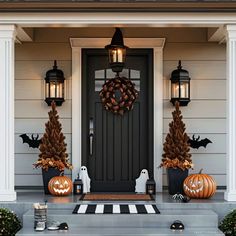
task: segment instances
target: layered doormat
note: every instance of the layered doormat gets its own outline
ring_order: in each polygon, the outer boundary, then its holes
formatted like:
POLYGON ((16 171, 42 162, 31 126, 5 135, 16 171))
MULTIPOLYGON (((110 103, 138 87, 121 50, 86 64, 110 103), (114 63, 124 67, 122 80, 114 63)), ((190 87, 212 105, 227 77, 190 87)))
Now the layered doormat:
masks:
POLYGON ((148 194, 123 194, 105 193, 90 193, 88 194, 84 194, 80 199, 80 200, 89 201, 151 201, 155 200, 153 196, 148 194))
POLYGON ((83 204, 81 205, 76 205, 75 209, 73 210, 73 214, 160 214, 160 212, 156 206, 157 205, 145 204, 96 204, 83 204))

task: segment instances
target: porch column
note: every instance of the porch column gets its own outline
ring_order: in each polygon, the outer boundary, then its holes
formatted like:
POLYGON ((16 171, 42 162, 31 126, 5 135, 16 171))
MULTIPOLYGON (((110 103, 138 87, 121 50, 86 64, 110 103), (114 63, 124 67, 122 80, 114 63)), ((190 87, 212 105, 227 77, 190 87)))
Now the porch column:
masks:
POLYGON ((226 143, 227 147, 227 159, 226 157, 227 174, 226 178, 227 184, 227 190, 225 193, 225 200, 230 201, 236 201, 236 25, 226 25, 226 29, 227 51, 226 52, 227 58, 226 58, 227 88, 227 139, 226 143))
POLYGON ((16 198, 16 193, 14 190, 14 43, 16 31, 14 25, 0 25, 0 109, 1 113, 0 118, 0 201, 14 201, 16 198))

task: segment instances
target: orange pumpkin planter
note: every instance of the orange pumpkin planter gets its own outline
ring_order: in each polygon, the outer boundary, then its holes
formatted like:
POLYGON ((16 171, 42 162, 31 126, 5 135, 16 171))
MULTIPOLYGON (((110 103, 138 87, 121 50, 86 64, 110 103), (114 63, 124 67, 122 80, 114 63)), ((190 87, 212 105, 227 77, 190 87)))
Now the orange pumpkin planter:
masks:
POLYGON ((198 174, 193 174, 187 177, 184 182, 184 191, 187 196, 191 198, 209 198, 213 196, 215 194, 216 190, 216 183, 214 179, 210 176, 206 174, 202 174, 202 168, 198 174))
POLYGON ((48 186, 49 192, 53 195, 59 196, 63 196, 71 194, 72 190, 73 183, 72 183, 71 179, 65 176, 55 176, 57 177, 53 177, 49 182, 48 186))

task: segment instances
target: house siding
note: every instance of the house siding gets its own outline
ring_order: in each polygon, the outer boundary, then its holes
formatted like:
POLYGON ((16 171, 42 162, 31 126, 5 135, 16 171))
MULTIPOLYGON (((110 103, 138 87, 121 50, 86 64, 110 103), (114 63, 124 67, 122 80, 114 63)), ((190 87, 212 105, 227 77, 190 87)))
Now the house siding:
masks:
MULTIPOLYGON (((163 116, 163 137, 165 138, 168 129, 168 125, 171 120, 171 114, 173 107, 169 101, 169 81, 170 73, 176 68, 178 60, 182 60, 183 67, 189 71, 191 79, 191 101, 187 107, 181 108, 182 110, 188 133, 199 135, 203 138, 208 137, 213 143, 208 145, 206 149, 202 148, 192 150, 195 167, 192 172, 196 172, 203 168, 205 172, 214 176, 219 186, 225 186, 226 162, 226 76, 225 62, 226 54, 225 44, 211 43, 207 42, 207 29, 192 28, 186 29, 182 28, 150 29, 152 28, 138 29, 131 28, 123 30, 126 37, 139 37, 142 29, 142 37, 166 37, 166 44, 164 50, 164 72, 163 105, 164 109, 163 116)), ((58 108, 64 132, 68 146, 68 152, 71 159, 71 50, 69 42, 69 37, 111 37, 113 29, 109 28, 96 29, 96 35, 94 35, 95 29, 84 28, 82 29, 36 29, 34 42, 30 43, 16 44, 15 95, 15 180, 16 186, 42 186, 41 170, 36 170, 31 166, 38 156, 38 150, 30 148, 26 144, 22 144, 22 139, 18 136, 23 133, 38 133, 42 135, 44 131, 44 125, 47 121, 49 108, 44 101, 44 83, 43 79, 47 70, 52 68, 54 58, 58 61, 58 67, 64 71, 66 80, 66 101, 62 106, 58 108)), ((166 172, 164 171, 163 185, 167 186, 166 172)), ((69 170, 65 173, 70 175, 69 170)))

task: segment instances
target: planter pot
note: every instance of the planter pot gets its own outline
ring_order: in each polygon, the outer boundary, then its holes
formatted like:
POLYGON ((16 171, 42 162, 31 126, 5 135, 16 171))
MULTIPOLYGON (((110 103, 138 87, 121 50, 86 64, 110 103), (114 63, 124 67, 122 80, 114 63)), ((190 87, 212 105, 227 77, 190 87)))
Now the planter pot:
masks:
POLYGON ((42 170, 43 181, 44 187, 44 193, 46 194, 50 194, 49 190, 48 189, 48 184, 51 178, 52 178, 56 176, 60 176, 61 173, 62 172, 55 168, 49 168, 48 171, 47 171, 43 169, 42 170))
POLYGON ((184 170, 184 171, 178 168, 174 169, 175 168, 169 168, 167 169, 168 179, 168 184, 169 194, 172 195, 176 194, 177 193, 184 194, 183 185, 184 180, 187 178, 188 174, 188 169, 184 170))

